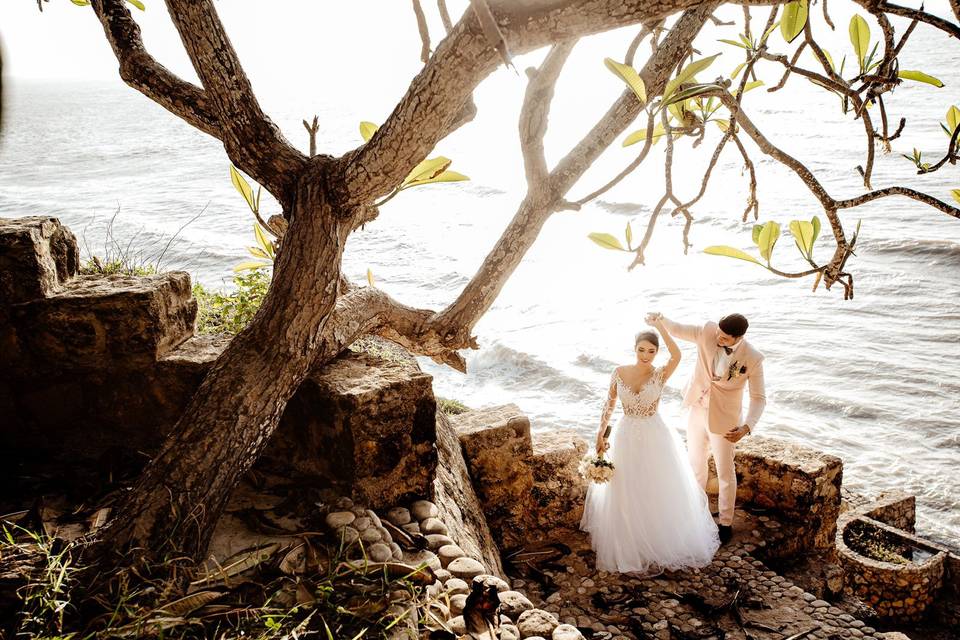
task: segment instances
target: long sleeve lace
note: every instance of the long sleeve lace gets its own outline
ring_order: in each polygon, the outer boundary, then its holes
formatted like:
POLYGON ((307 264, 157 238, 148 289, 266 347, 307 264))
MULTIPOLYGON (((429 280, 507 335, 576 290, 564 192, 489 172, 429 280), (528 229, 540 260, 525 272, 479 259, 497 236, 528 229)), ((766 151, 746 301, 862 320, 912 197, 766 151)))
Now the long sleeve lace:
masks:
POLYGON ((601 432, 606 432, 608 428, 610 418, 616 406, 617 396, 617 373, 615 369, 611 376, 608 392, 608 397, 602 411, 601 420, 601 432))

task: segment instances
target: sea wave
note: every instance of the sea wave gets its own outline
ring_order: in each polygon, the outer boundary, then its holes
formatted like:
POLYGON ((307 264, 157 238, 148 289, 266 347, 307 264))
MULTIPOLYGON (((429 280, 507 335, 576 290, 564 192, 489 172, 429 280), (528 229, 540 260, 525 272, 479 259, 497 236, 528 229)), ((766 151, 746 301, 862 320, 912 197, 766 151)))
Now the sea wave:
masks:
POLYGON ((596 400, 600 391, 595 385, 566 374, 536 356, 517 350, 498 342, 493 342, 489 348, 484 348, 467 363, 472 376, 480 380, 486 378, 495 380, 497 385, 507 390, 516 388, 526 390, 535 389, 561 395, 564 402, 574 401, 579 402, 596 400))
POLYGON ((881 255, 889 255, 911 257, 947 258, 956 260, 960 265, 960 244, 948 240, 936 239, 907 239, 903 240, 879 240, 875 242, 865 243, 863 248, 881 255))

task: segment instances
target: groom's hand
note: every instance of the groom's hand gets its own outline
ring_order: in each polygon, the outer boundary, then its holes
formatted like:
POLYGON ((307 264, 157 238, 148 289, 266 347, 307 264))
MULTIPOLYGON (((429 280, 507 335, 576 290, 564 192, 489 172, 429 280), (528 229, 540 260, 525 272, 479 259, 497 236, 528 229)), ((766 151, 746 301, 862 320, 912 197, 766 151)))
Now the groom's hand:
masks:
POLYGON ((736 443, 746 435, 749 433, 749 427, 746 425, 742 425, 742 426, 731 429, 724 435, 725 439, 732 443, 736 443))

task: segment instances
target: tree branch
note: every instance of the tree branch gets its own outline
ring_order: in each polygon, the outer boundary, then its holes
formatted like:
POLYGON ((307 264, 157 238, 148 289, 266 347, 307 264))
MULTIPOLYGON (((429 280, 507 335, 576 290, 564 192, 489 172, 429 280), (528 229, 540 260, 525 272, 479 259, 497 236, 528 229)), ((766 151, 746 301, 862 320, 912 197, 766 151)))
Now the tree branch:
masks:
POLYGON ((424 64, 429 60, 431 48, 429 31, 425 15, 419 0, 412 0, 414 13, 417 21, 418 29, 422 44, 420 58, 424 64))
POLYGON ((146 52, 143 43, 140 28, 131 15, 124 0, 93 0, 92 4, 95 14, 102 24, 107 39, 120 65, 119 72, 124 82, 196 128, 218 139, 222 139, 220 120, 204 90, 174 75, 146 52))
POLYGON ((548 117, 556 83, 560 73, 577 40, 567 40, 553 46, 539 69, 530 68, 526 70, 529 81, 525 94, 519 121, 519 135, 528 185, 532 188, 542 188, 548 176, 548 172, 543 143, 548 124, 548 117))
POLYGON ((288 142, 261 109, 249 81, 231 44, 211 0, 167 0, 168 11, 196 71, 222 123, 222 140, 228 155, 235 164, 267 189, 287 208, 293 197, 293 190, 297 180, 308 164, 307 159, 288 142))

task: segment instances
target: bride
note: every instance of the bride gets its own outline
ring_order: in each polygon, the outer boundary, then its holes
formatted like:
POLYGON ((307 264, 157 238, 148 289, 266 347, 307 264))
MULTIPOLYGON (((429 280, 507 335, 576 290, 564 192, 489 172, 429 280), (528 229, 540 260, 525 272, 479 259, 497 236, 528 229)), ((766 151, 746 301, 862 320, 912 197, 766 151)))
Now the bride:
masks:
POLYGON ((635 340, 636 364, 617 367, 612 374, 607 401, 602 413, 596 447, 598 456, 609 448, 608 459, 615 465, 612 478, 607 484, 590 484, 580 528, 590 533, 598 569, 613 572, 655 573, 689 567, 701 567, 710 563, 719 545, 718 529, 711 516, 706 496, 694 477, 678 435, 664 423, 657 410, 665 382, 675 370, 681 358, 679 348, 658 319, 647 323, 659 330, 670 353, 670 359, 664 367, 655 368, 652 363, 659 349, 658 334, 652 330, 639 333, 635 340), (608 424, 619 395, 624 415, 613 430, 610 442, 608 424))

